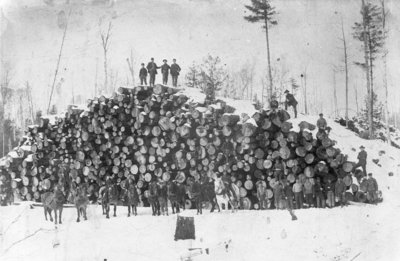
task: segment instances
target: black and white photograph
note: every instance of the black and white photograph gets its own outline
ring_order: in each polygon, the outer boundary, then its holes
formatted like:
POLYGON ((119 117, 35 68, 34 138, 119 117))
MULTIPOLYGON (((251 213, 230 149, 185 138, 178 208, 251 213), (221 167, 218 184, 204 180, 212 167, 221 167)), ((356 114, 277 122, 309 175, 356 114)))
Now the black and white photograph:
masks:
POLYGON ((396 0, 0 0, 0 261, 7 261, 206 261, 246 261, 250 260, 293 261, 400 261, 400 1, 396 0))

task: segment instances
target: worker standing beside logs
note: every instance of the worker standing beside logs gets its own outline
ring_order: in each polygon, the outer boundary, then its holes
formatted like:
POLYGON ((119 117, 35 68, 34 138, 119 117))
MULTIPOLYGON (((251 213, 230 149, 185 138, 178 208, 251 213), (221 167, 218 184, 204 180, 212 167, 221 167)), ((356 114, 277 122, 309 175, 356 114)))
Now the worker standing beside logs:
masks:
POLYGON ((315 193, 314 189, 314 185, 312 184, 310 179, 307 179, 304 184, 304 191, 306 204, 307 204, 309 208, 313 206, 314 206, 314 197, 315 193))
POLYGON ((345 204, 345 198, 346 186, 343 180, 339 177, 335 185, 335 197, 339 200, 337 200, 340 204, 342 208, 345 204))
POLYGON ((314 189, 315 189, 316 205, 317 208, 325 208, 325 203, 324 190, 321 184, 320 179, 321 178, 317 178, 316 181, 314 189))
POLYGON ((376 179, 372 177, 372 173, 369 173, 366 185, 367 183, 367 198, 369 202, 369 203, 376 204, 377 202, 377 197, 378 185, 376 179))
POLYGON ((283 191, 287 204, 287 208, 290 210, 292 210, 294 206, 293 205, 293 193, 292 186, 291 186, 289 181, 288 180, 284 180, 284 186, 283 191))
POLYGON ((332 183, 331 179, 328 179, 325 184, 325 188, 327 200, 327 204, 329 208, 331 208, 335 206, 334 186, 332 183))
POLYGON ((179 74, 181 70, 180 66, 176 63, 176 59, 173 59, 173 62, 170 68, 170 70, 172 78, 172 83, 173 87, 177 87, 177 83, 179 74))
POLYGON ((367 151, 366 153, 365 148, 362 144, 362 146, 360 146, 360 150, 361 150, 358 155, 357 160, 358 158, 358 162, 354 167, 354 169, 361 166, 363 171, 364 177, 368 176, 367 175, 366 167, 367 159, 367 151))
POLYGON ((303 186, 300 181, 300 179, 296 179, 296 183, 293 186, 293 190, 295 198, 296 209, 300 209, 303 208, 303 186))
POLYGON ((329 133, 329 129, 326 128, 328 128, 327 123, 321 112, 319 115, 319 119, 317 121, 318 132, 317 137, 324 136, 325 136, 326 132, 326 129, 329 133))

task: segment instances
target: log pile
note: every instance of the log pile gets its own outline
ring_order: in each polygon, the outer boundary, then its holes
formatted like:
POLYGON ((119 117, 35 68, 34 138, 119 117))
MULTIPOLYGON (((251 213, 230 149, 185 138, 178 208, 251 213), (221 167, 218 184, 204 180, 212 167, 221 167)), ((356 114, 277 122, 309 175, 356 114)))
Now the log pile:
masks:
POLYGON ((122 185, 126 178, 133 176, 142 195, 146 196, 149 182, 156 179, 168 180, 174 179, 182 183, 189 177, 196 179, 228 175, 239 188, 243 208, 258 208, 256 193, 256 182, 262 182, 267 188, 267 196, 272 199, 274 189, 280 179, 286 179, 293 184, 298 177, 303 183, 308 179, 321 178, 322 182, 334 181, 338 176, 347 177, 354 167, 339 150, 334 147, 334 142, 324 135, 314 138, 310 130, 316 127, 304 121, 300 125, 300 132, 294 132, 287 113, 285 110, 261 111, 253 115, 235 115, 235 109, 220 101, 212 105, 193 103, 178 89, 157 84, 155 87, 141 86, 130 88, 121 87, 112 97, 101 96, 88 101, 88 105, 86 109, 70 106, 65 114, 60 117, 49 118, 43 117, 39 125, 29 127, 22 146, 17 149, 19 156, 6 158, 7 164, 2 167, 12 181, 12 187, 22 200, 38 200, 42 192, 51 190, 55 184, 61 183, 67 190, 72 181, 79 183, 89 183, 89 192, 95 195, 107 179, 122 185))

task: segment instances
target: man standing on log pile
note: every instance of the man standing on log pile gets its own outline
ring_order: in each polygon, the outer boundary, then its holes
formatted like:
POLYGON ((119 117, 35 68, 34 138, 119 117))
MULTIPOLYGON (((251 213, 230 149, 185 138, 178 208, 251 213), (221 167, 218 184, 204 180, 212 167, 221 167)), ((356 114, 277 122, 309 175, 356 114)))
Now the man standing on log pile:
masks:
POLYGON ((169 72, 171 67, 167 64, 167 60, 165 58, 163 61, 164 64, 161 67, 161 71, 163 79, 163 85, 167 85, 169 72))
POLYGON ((317 208, 325 208, 325 200, 323 188, 320 181, 320 178, 318 178, 317 177, 316 182, 314 189, 315 189, 316 203, 317 208))
POLYGON ((357 160, 358 158, 358 163, 354 166, 354 170, 355 169, 361 166, 363 170, 364 177, 366 177, 367 174, 366 169, 367 157, 367 153, 364 146, 360 146, 360 150, 361 150, 358 155, 357 160))
POLYGON ((342 208, 345 204, 345 196, 346 186, 343 180, 339 177, 335 185, 335 195, 338 199, 338 201, 342 208))
POLYGON ((329 133, 331 129, 331 128, 327 126, 327 123, 325 119, 324 118, 322 113, 319 114, 320 118, 317 121, 318 132, 317 137, 322 137, 329 133))
POLYGON ((142 85, 147 85, 147 73, 148 75, 147 69, 143 66, 146 64, 142 63, 141 64, 141 68, 139 73, 140 83, 142 85))
POLYGON ((147 68, 148 72, 150 75, 150 86, 154 86, 155 82, 155 78, 157 73, 157 69, 161 68, 159 67, 158 67, 154 61, 154 58, 151 58, 151 60, 148 64, 146 68, 147 68))
POLYGON ((367 185, 367 198, 370 203, 375 204, 377 203, 377 197, 378 185, 376 179, 375 180, 372 176, 372 173, 370 173, 368 174, 367 185))
POLYGON ((171 73, 172 77, 172 81, 173 87, 177 87, 177 82, 179 74, 181 70, 180 66, 176 63, 176 59, 173 59, 173 63, 170 68, 171 73))
POLYGON ((285 110, 287 110, 288 106, 292 106, 294 111, 295 117, 296 119, 297 117, 297 106, 298 102, 297 101, 294 97, 293 94, 289 94, 291 93, 287 90, 285 90, 286 97, 285 106, 285 110))
POLYGON ((300 209, 303 208, 303 186, 300 181, 300 179, 296 179, 296 183, 293 185, 293 189, 292 190, 294 193, 296 205, 296 209, 300 209))

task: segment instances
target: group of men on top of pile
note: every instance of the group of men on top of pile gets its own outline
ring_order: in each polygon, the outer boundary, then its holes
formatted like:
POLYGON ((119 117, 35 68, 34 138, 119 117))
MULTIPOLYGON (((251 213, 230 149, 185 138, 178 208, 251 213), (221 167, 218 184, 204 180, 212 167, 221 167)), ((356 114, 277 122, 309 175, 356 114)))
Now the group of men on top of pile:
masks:
POLYGON ((163 60, 163 65, 159 66, 154 62, 154 58, 151 58, 151 61, 147 64, 146 68, 144 63, 141 63, 141 68, 139 72, 140 84, 143 85, 147 85, 147 76, 150 75, 149 82, 149 86, 154 86, 156 77, 157 73, 158 75, 157 69, 161 69, 162 79, 163 85, 167 85, 168 83, 168 77, 170 73, 172 77, 172 85, 173 87, 177 87, 177 83, 179 74, 181 70, 180 66, 176 63, 176 59, 174 57, 173 61, 174 62, 170 65, 169 66, 166 59, 163 60))

